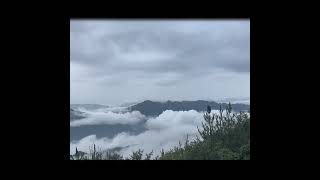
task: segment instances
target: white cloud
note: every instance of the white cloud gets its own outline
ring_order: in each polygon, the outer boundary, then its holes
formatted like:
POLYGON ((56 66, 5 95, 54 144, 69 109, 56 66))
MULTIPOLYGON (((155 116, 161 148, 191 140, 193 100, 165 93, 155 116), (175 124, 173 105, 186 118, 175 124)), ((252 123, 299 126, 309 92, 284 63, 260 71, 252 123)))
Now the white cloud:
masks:
MULTIPOLYGON (((160 154, 162 148, 166 151, 178 145, 179 141, 183 144, 186 139, 187 134, 190 140, 194 139, 198 133, 197 126, 201 129, 201 122, 203 122, 203 116, 204 112, 198 112, 193 110, 187 111, 176 111, 168 110, 165 111, 157 117, 148 119, 146 123, 147 130, 137 135, 131 135, 127 133, 123 132, 119 133, 113 138, 109 138, 105 137, 101 138, 97 138, 96 135, 90 135, 78 141, 74 141, 70 143, 70 153, 74 155, 76 146, 79 150, 88 152, 90 147, 94 144, 101 150, 111 149, 117 147, 124 147, 129 146, 128 148, 124 148, 120 153, 125 157, 129 157, 132 153, 134 151, 138 150, 139 148, 144 150, 144 154, 149 152, 154 151, 153 157, 160 154)), ((212 110, 211 114, 218 114, 220 110, 212 110)))
POLYGON ((86 118, 78 120, 72 121, 70 122, 70 126, 72 127, 84 125, 89 125, 108 124, 135 124, 145 119, 145 116, 138 111, 129 112, 123 113, 117 113, 109 111, 110 112, 96 111, 84 111, 88 114, 86 118))
POLYGON ((177 128, 179 126, 184 125, 182 126, 193 125, 199 125, 200 120, 201 122, 202 116, 198 112, 194 110, 186 111, 178 111, 166 110, 156 118, 148 120, 146 124, 148 129, 152 130, 173 128, 177 128))
POLYGON ((203 120, 203 113, 192 110, 188 111, 175 111, 169 110, 165 111, 157 117, 148 119, 146 126, 148 130, 144 132, 137 135, 131 135, 122 132, 117 135, 112 139, 104 137, 105 138, 98 138, 94 135, 87 136, 79 141, 73 142, 70 143, 70 152, 72 155, 75 151, 75 147, 82 151, 86 151, 94 143, 98 147, 105 149, 117 147, 124 147, 130 145, 130 147, 122 150, 121 153, 124 157, 128 157, 132 152, 137 150, 140 148, 144 150, 144 153, 148 153, 153 150, 155 155, 159 155, 161 150, 161 149, 168 150, 179 144, 179 141, 184 142, 188 133, 189 139, 193 139, 198 133, 197 126, 201 127, 201 123, 203 120))

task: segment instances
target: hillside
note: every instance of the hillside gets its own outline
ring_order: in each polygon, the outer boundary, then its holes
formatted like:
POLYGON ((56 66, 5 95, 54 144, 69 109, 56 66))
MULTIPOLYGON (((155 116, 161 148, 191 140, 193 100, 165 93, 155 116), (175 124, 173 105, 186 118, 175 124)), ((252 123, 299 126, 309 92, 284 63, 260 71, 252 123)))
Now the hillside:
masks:
MULTIPOLYGON (((143 114, 147 116, 156 116, 160 115, 163 111, 167 110, 180 111, 186 111, 190 110, 203 111, 209 104, 213 110, 219 110, 220 106, 224 109, 229 105, 226 103, 217 103, 213 101, 205 101, 201 100, 195 101, 174 101, 158 102, 147 100, 132 106, 130 108, 131 111, 139 111, 143 114)), ((237 112, 242 111, 246 111, 250 110, 250 105, 242 104, 231 104, 233 110, 237 112)))

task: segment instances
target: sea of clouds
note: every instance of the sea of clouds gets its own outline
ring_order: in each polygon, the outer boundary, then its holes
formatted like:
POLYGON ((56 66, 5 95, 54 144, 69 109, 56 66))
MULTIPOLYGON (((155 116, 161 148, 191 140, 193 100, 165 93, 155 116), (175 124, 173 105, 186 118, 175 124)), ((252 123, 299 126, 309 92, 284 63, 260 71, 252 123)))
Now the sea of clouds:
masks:
MULTIPOLYGON (((179 141, 182 143, 186 140, 187 134, 190 140, 194 139, 198 133, 197 127, 201 128, 201 122, 203 122, 203 112, 198 112, 194 110, 184 111, 177 111, 167 110, 162 113, 158 117, 148 118, 139 112, 138 111, 117 113, 109 111, 107 112, 103 111, 85 112, 89 114, 87 118, 70 122, 71 127, 75 126, 105 124, 114 124, 118 123, 127 124, 134 124, 145 120, 145 126, 147 130, 137 135, 131 135, 126 132, 120 132, 112 138, 103 137, 98 139, 95 134, 90 135, 78 141, 74 141, 70 142, 70 154, 74 154, 76 147, 82 151, 88 152, 90 147, 94 144, 101 150, 111 149, 118 147, 125 147, 120 152, 124 157, 128 157, 134 151, 138 150, 139 148, 144 150, 144 153, 148 153, 154 150, 154 156, 159 155, 162 149, 166 151, 178 145, 179 141)), ((217 110, 213 110, 212 113, 217 113, 217 110)))

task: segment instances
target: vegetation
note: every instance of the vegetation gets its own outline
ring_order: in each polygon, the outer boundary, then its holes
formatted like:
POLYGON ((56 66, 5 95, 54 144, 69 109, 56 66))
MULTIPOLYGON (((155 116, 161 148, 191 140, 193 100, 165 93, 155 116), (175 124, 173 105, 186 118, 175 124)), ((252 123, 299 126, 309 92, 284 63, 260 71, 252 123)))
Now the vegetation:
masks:
POLYGON ((191 142, 187 139, 183 148, 179 142, 179 147, 175 147, 161 156, 160 160, 250 160, 250 118, 247 114, 243 112, 237 113, 233 113, 230 104, 225 111, 220 108, 219 114, 210 115, 207 111, 204 115, 204 120, 206 121, 202 123, 202 129, 198 129, 199 134, 201 138, 197 137, 196 139, 191 142))
MULTIPOLYGON (((162 149, 160 156, 156 156, 154 160, 250 160, 250 118, 248 114, 243 112, 236 113, 232 112, 231 105, 229 102, 229 106, 224 110, 220 107, 219 114, 210 114, 211 108, 208 107, 207 111, 204 115, 204 121, 201 128, 198 128, 199 135, 195 139, 191 141, 187 138, 183 145, 179 141, 179 145, 166 152, 162 149)), ((94 150, 91 154, 91 159, 118 160, 123 160, 124 158, 120 155, 114 152, 110 153, 103 157, 101 153, 97 153, 94 145, 94 150)), ((153 153, 153 151, 145 155, 146 158, 143 158, 143 150, 140 149, 132 154, 127 160, 150 160, 153 153)), ((80 157, 83 159, 83 154, 77 151, 73 158, 76 159, 80 157)))

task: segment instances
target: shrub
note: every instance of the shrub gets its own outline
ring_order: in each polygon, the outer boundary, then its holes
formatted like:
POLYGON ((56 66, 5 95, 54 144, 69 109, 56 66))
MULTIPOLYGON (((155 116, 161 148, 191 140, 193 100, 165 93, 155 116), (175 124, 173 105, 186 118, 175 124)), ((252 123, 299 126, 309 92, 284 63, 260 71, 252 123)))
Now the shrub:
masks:
POLYGON ((198 128, 200 138, 198 137, 190 143, 188 137, 183 148, 179 141, 179 146, 175 147, 167 152, 165 154, 163 151, 159 159, 165 159, 178 160, 182 159, 195 160, 234 160, 238 159, 242 160, 246 160, 250 159, 250 118, 247 113, 242 112, 238 113, 232 112, 231 106, 230 102, 226 110, 222 110, 221 106, 218 114, 211 114, 207 111, 204 115, 204 122, 202 122, 202 129, 198 128))

